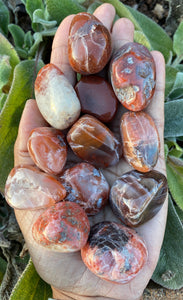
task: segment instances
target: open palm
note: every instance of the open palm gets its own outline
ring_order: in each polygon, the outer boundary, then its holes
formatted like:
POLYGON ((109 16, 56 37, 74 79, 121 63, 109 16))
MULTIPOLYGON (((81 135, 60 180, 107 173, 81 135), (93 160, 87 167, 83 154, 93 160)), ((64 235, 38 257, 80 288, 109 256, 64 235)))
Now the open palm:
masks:
MULTIPOLYGON (((167 210, 167 200, 162 208, 156 216, 145 224, 138 227, 137 232, 142 236, 146 243, 148 250, 148 260, 141 272, 128 284, 116 284, 105 281, 92 274, 85 266, 81 259, 80 252, 70 253, 62 253, 54 252, 39 245, 33 240, 31 231, 32 225, 43 210, 33 211, 24 211, 16 210, 16 216, 30 252, 31 257, 38 272, 45 281, 52 285, 53 291, 53 297, 60 299, 86 299, 90 298, 97 299, 112 299, 129 300, 138 299, 142 296, 143 291, 151 277, 157 262, 164 234, 167 210)), ((164 150, 163 141, 164 119, 164 60, 160 52, 154 51, 152 53, 156 64, 157 76, 157 82, 156 89, 153 100, 146 110, 153 118, 159 131, 161 147, 159 159, 155 169, 165 174, 164 150)), ((20 123, 18 136, 15 145, 15 165, 24 164, 33 164, 27 149, 27 141, 30 131, 34 128, 48 125, 41 115, 37 107, 35 100, 28 100, 25 107, 20 123)), ((134 31, 133 24, 128 20, 124 18, 119 20, 112 26, 115 14, 114 8, 109 4, 103 4, 94 13, 97 18, 111 31, 113 50, 117 49, 127 42, 133 41, 133 35, 134 31)), ((69 27, 73 16, 68 16, 61 24, 58 29, 54 39, 51 57, 51 62, 58 66, 73 85, 75 84, 75 75, 68 62, 67 47, 67 43, 69 27)), ((103 170, 103 172, 110 185, 112 184, 117 177, 130 170, 131 168, 125 160, 121 159, 116 166, 103 170)), ((90 218, 91 224, 106 220, 120 222, 113 214, 108 206, 97 215, 90 218)), ((111 129, 117 133, 119 125, 119 119, 123 111, 121 109, 116 116, 111 129)))

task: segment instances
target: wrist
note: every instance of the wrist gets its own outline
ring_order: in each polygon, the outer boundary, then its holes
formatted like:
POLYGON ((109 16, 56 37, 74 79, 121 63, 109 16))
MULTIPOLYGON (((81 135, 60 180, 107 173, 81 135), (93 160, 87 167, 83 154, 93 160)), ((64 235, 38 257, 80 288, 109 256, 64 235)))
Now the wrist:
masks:
MULTIPOLYGON (((52 288, 53 294, 53 298, 49 298, 48 300, 93 300, 116 300, 111 298, 99 296, 98 297, 94 296, 84 296, 77 294, 72 294, 74 293, 59 290, 53 287, 52 288)), ((142 296, 135 299, 133 300, 143 300, 143 296, 142 296)))

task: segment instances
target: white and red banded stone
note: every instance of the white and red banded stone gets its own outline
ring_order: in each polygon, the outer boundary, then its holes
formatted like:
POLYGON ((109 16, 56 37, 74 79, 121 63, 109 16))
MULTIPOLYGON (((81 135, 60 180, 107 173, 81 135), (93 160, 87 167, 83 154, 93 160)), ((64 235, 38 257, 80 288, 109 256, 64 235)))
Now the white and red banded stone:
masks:
POLYGON ((53 127, 57 129, 66 129, 76 121, 80 114, 81 106, 78 98, 74 89, 67 79, 58 67, 53 64, 47 64, 40 70, 37 76, 35 83, 35 95, 38 107, 45 120, 53 127))
POLYGON ((77 164, 73 167, 66 170, 60 178, 61 181, 67 192, 65 199, 66 200, 77 203, 82 207, 89 216, 97 214, 106 204, 108 200, 109 194, 109 185, 101 171, 96 168, 90 164, 82 162, 77 164))
POLYGON ((145 112, 141 111, 142 112, 126 112, 122 117, 120 126, 122 139, 123 143, 123 152, 125 157, 129 164, 133 166, 137 170, 141 172, 147 172, 153 169, 157 162, 159 154, 160 146, 160 141, 158 132, 154 122, 152 118, 145 112))
POLYGON ((29 153, 34 162, 39 168, 47 173, 51 174, 56 175, 60 174, 64 167, 67 159, 67 148, 63 133, 59 130, 49 127, 40 127, 32 130, 29 137, 27 145, 28 147, 29 153))
POLYGON ((5 187, 5 197, 8 204, 14 208, 19 209, 35 209, 44 208, 50 206, 63 199, 66 195, 66 191, 62 184, 51 175, 45 173, 40 171, 36 168, 32 166, 27 165, 23 166, 18 166, 13 168, 10 173, 7 179, 5 187))
POLYGON ((68 52, 69 60, 70 64, 75 71, 82 74, 92 74, 97 73, 102 70, 109 60, 111 53, 111 39, 110 34, 108 30, 95 16, 85 12, 76 14, 71 22, 68 41, 68 52))

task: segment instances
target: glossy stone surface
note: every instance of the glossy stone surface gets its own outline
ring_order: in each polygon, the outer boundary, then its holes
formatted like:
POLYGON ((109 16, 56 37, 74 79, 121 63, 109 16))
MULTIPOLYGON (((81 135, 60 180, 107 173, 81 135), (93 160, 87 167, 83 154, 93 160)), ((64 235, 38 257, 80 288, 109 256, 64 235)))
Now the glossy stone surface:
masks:
POLYGON ((42 213, 33 226, 32 229, 33 238, 34 238, 36 242, 47 248, 51 249, 52 251, 65 252, 73 252, 78 251, 86 244, 88 237, 90 229, 89 221, 87 216, 83 209, 79 205, 75 203, 67 202, 61 202, 52 206, 42 213))
POLYGON ((83 261, 88 268, 96 275, 101 278, 109 281, 121 284, 127 283, 135 277, 143 267, 147 259, 147 249, 145 244, 141 237, 137 234, 134 230, 117 223, 105 221, 94 225, 91 229, 87 244, 81 249, 81 253, 83 261))
POLYGON ((165 176, 161 173, 154 170, 147 173, 141 173, 137 171, 131 171, 122 175, 121 177, 116 180, 111 188, 110 193, 110 204, 113 211, 116 216, 124 223, 129 226, 134 227, 140 225, 149 220, 157 214, 161 208, 166 198, 167 194, 167 181, 165 176))
POLYGON ((126 159, 129 163, 131 165, 137 170, 141 172, 147 172, 153 169, 156 164, 158 159, 160 146, 159 135, 157 129, 153 120, 147 113, 143 112, 128 112, 123 115, 121 121, 120 127, 123 144, 123 149, 124 155, 126 159))
POLYGON ((90 164, 86 163, 79 163, 73 167, 66 170, 60 178, 61 181, 67 192, 65 200, 71 201, 79 204, 85 211, 89 216, 97 214, 105 205, 108 200, 109 194, 109 186, 106 180, 101 171, 96 168, 90 164))
POLYGON ((11 171, 7 179, 5 187, 5 197, 8 204, 14 208, 19 209, 35 209, 44 208, 50 206, 63 199, 66 195, 66 191, 62 184, 52 176, 40 171, 37 168, 27 165, 23 166, 14 167, 11 171))
POLYGON ((150 102, 154 93, 155 87, 156 78, 155 63, 153 58, 151 54, 147 48, 140 44, 133 42, 129 42, 131 43, 127 43, 123 46, 115 53, 110 65, 111 81, 116 95, 121 103, 128 109, 134 111, 139 111, 145 108, 150 102))
POLYGON ((102 70, 107 63, 110 57, 111 53, 111 39, 110 34, 108 30, 95 16, 85 12, 76 14, 71 23, 70 28, 68 42, 68 52, 69 60, 70 64, 75 71, 82 74, 93 74, 98 72, 102 70))
POLYGON ((102 122, 109 122, 113 119, 117 109, 117 106, 118 102, 113 90, 111 86, 106 80, 101 77, 93 75, 89 76, 83 76, 80 81, 79 81, 75 87, 76 92, 81 104, 81 110, 83 113, 87 113, 94 116, 102 122))
POLYGON ((78 99, 74 89, 70 83, 61 71, 53 64, 47 64, 39 71, 35 83, 35 95, 38 107, 45 120, 53 127, 60 130, 65 129, 72 125, 76 121, 80 114, 80 108, 81 110, 79 99, 78 99))
POLYGON ((98 167, 104 168, 109 166, 118 163, 120 156, 122 147, 111 131, 103 124, 93 116, 86 115, 82 117, 72 126, 67 135, 67 140, 70 146, 76 155, 82 159, 98 167))
POLYGON ((27 146, 28 146, 29 153, 34 162, 39 168, 47 173, 53 174, 55 175, 60 174, 65 165, 67 158, 67 149, 63 133, 59 130, 49 127, 39 127, 32 130, 29 137, 27 146))

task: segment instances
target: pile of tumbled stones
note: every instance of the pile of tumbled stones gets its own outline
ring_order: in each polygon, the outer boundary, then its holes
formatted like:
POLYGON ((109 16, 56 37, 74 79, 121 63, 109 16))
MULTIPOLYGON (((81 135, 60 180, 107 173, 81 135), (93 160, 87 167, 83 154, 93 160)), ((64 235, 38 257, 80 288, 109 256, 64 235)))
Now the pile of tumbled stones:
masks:
POLYGON ((156 79, 155 63, 149 50, 142 45, 134 42, 127 43, 112 55, 111 38, 109 31, 96 17, 87 13, 79 13, 74 17, 70 27, 68 42, 68 56, 71 67, 80 77, 74 89, 60 69, 53 64, 47 64, 39 71, 35 83, 35 94, 38 107, 44 118, 50 126, 35 128, 30 134, 27 145, 29 153, 36 166, 22 165, 14 167, 8 177, 5 190, 5 197, 10 206, 16 209, 28 210, 45 209, 32 227, 32 234, 37 243, 54 251, 65 252, 81 251, 82 260, 94 274, 106 280, 118 283, 126 283, 135 277, 143 267, 147 260, 147 248, 143 240, 132 227, 137 227, 152 218, 161 208, 166 197, 167 189, 167 183, 164 175, 153 169, 157 162, 159 153, 160 145, 159 135, 153 120, 143 109, 152 101, 154 92, 156 79), (122 156, 129 164, 133 170, 126 173, 116 179, 110 187, 103 173, 103 169, 107 168, 114 173, 112 167, 117 165, 122 156), (91 217, 99 213, 103 209, 108 209, 116 215, 119 221, 105 220, 96 224, 90 228, 91 217), (113 128, 120 132, 120 138, 115 136, 116 132, 111 132, 113 128), (108 70, 109 81, 104 77, 108 70))

